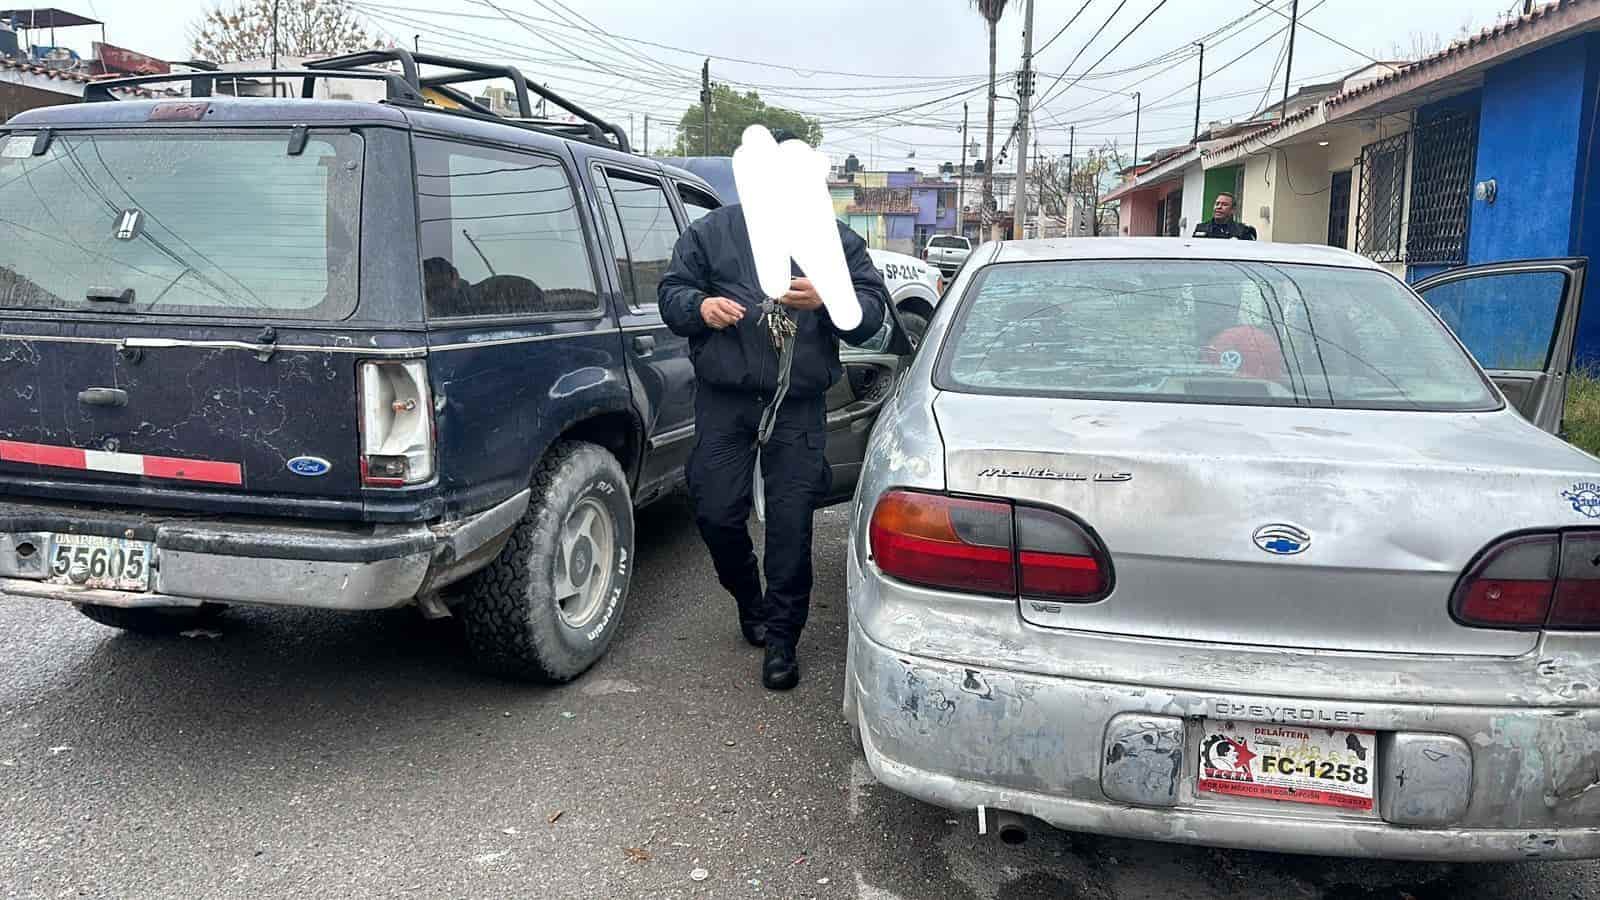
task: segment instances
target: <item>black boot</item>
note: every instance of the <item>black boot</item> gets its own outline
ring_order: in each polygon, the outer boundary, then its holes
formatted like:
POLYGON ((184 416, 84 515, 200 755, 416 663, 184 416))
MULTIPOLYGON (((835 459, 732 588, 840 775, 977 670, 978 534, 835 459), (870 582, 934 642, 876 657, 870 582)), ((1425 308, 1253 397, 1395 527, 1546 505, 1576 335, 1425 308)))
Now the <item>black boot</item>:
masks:
POLYGON ((766 646, 766 628, 765 624, 741 622, 741 631, 746 642, 752 646, 760 648, 766 646))
POLYGON ((774 641, 766 645, 762 674, 763 685, 770 690, 788 690, 794 688, 800 681, 800 671, 793 645, 774 641))

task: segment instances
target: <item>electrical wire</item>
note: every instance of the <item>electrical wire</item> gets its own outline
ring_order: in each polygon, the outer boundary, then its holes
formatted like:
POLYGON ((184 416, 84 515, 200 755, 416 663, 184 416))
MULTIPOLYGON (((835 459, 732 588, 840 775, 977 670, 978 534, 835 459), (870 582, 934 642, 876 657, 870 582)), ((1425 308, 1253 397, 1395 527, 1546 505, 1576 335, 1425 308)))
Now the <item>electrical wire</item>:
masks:
POLYGON ((1040 46, 1033 51, 1035 56, 1042 54, 1074 24, 1088 8, 1094 0, 1086 0, 1075 14, 1053 35, 1040 46))

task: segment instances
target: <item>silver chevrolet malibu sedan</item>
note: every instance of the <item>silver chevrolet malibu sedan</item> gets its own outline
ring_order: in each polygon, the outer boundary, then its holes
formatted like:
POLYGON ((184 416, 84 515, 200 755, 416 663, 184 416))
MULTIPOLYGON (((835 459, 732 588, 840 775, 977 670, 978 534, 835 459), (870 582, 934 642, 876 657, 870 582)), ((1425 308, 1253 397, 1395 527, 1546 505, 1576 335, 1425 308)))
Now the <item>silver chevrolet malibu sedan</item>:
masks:
POLYGON ((1329 248, 1228 241, 1081 239, 980 246, 959 277, 877 422, 856 494, 848 568, 850 625, 844 713, 880 783, 935 804, 1111 835, 1274 851, 1439 860, 1600 857, 1600 461, 1557 437, 1582 292, 1583 260, 1534 260, 1452 271, 1411 288, 1364 258, 1329 248))

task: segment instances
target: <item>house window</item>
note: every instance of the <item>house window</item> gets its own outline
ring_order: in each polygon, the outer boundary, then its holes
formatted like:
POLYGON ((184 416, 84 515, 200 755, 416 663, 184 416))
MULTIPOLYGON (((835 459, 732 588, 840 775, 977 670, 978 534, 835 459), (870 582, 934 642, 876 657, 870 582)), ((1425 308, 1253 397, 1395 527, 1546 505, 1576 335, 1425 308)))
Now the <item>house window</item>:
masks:
POLYGON ((1406 246, 1406 261, 1411 264, 1464 264, 1478 122, 1474 111, 1452 109, 1415 128, 1415 155, 1406 246))
POLYGON ((1395 262, 1401 259, 1401 229, 1404 210, 1407 154, 1410 134, 1402 134, 1364 146, 1360 159, 1361 178, 1359 202, 1357 208, 1357 251, 1377 262, 1395 262))
POLYGON ((1181 236, 1181 215, 1183 196, 1181 188, 1170 193, 1166 197, 1165 219, 1162 232, 1163 236, 1181 236))

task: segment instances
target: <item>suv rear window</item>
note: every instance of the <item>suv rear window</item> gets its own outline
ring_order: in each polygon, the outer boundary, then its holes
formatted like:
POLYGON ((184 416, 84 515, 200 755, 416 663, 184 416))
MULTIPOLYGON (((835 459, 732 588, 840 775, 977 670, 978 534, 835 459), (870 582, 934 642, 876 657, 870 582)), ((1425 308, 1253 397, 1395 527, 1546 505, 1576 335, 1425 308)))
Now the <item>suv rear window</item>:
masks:
POLYGON ((1483 410, 1498 408, 1498 400, 1473 362, 1420 300, 1387 274, 1369 270, 1243 262, 1150 260, 993 264, 977 274, 944 347, 938 378, 944 388, 967 392, 1254 405, 1306 405, 1372 409, 1483 410))
POLYGON ((105 309, 160 314, 293 317, 329 320, 345 318, 355 309, 363 144, 358 134, 312 132, 302 153, 290 155, 287 129, 230 133, 209 132, 69 133, 56 135, 42 155, 33 156, 34 134, 0 135, 0 309, 68 310, 105 309), (89 300, 89 294, 123 296, 132 291, 131 304, 89 300))
POLYGON ((968 249, 968 245, 966 239, 950 236, 937 236, 932 238, 929 242, 929 247, 945 248, 968 249))

